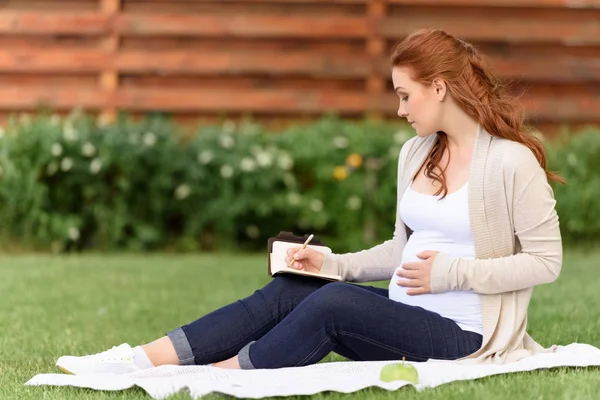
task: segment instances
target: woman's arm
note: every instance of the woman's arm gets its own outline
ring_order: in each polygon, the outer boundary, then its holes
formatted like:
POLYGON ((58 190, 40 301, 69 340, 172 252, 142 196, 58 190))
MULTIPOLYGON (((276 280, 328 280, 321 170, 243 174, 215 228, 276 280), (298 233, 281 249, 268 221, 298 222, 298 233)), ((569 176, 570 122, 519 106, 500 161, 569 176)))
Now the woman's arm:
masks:
POLYGON ((494 294, 524 289, 536 285, 553 282, 558 278, 562 264, 562 245, 558 218, 555 208, 556 203, 545 173, 531 153, 526 160, 521 159, 515 168, 515 198, 512 205, 514 222, 515 236, 521 248, 518 254, 500 258, 474 260, 449 257, 441 253, 436 256, 432 266, 431 279, 431 292, 435 293, 453 290, 472 290, 481 294, 494 294))

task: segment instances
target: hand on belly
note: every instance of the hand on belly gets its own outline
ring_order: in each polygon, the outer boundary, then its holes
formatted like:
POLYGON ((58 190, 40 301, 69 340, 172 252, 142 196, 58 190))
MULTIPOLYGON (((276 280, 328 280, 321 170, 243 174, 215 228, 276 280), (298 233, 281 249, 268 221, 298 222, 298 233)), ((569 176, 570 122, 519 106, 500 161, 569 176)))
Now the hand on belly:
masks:
POLYGON ((396 284, 407 289, 405 294, 412 295, 418 295, 431 293, 430 282, 431 269, 436 256, 440 252, 427 250, 417 254, 417 257, 423 261, 406 262, 402 264, 401 267, 396 270, 395 274, 398 278, 396 284))

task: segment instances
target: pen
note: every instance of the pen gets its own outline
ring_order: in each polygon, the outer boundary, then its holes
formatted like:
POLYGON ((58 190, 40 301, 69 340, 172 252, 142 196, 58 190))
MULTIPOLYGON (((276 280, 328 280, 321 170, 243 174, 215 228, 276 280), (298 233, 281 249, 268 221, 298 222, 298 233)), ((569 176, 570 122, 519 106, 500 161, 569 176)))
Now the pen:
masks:
MULTIPOLYGON (((313 239, 314 235, 312 233, 307 239, 302 246, 301 250, 305 249, 310 241, 313 239)), ((292 258, 289 264, 288 263, 288 267, 291 267, 295 260, 293 257, 292 258)))

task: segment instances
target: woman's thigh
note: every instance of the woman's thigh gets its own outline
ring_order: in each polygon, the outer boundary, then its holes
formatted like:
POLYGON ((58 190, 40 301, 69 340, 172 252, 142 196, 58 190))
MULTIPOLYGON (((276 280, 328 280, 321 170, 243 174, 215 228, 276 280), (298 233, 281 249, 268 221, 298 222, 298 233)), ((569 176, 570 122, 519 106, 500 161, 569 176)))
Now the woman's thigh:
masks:
POLYGON ((350 359, 359 361, 374 360, 406 359, 413 361, 425 361, 430 358, 443 359, 457 359, 468 355, 478 350, 481 345, 481 335, 463 330, 453 321, 420 307, 411 306, 389 299, 387 289, 351 284, 339 284, 322 288, 313 294, 314 297, 321 297, 322 313, 329 315, 333 322, 332 326, 335 330, 335 346, 333 351, 350 359))

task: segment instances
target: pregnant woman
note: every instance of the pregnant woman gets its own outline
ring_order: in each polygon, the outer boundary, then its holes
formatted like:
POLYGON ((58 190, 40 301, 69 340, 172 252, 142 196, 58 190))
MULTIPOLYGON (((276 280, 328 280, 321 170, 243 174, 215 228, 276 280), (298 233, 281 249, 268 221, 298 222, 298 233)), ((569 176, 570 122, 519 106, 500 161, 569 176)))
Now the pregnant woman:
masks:
POLYGON ((297 276, 279 276, 249 296, 218 309, 147 344, 134 347, 124 344, 93 356, 61 356, 56 365, 65 372, 79 374, 100 372, 127 373, 160 365, 206 365, 225 368, 277 368, 315 364, 332 351, 352 360, 398 360, 459 359, 469 362, 511 362, 544 350, 526 332, 528 307, 534 286, 556 281, 562 265, 562 246, 553 193, 548 181, 561 179, 546 169, 544 148, 538 140, 524 130, 521 111, 485 66, 481 55, 473 46, 438 29, 414 32, 394 47, 391 56, 391 76, 399 101, 398 115, 410 123, 417 133, 400 150, 398 166, 396 225, 392 238, 372 248, 355 253, 323 255, 310 249, 288 251, 288 260, 294 259, 294 268, 343 276, 344 283, 297 276), (389 279, 388 289, 355 284, 389 279))

